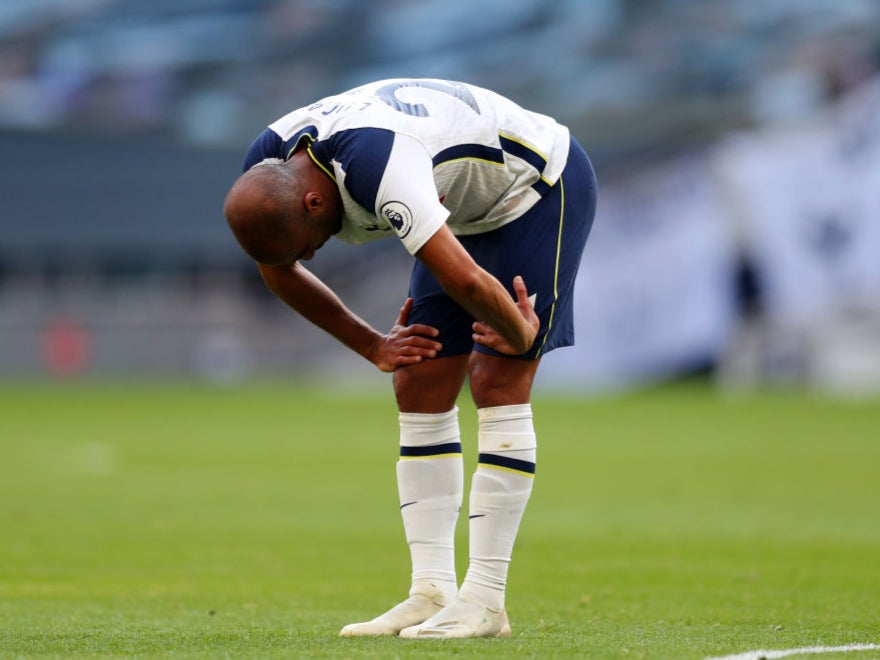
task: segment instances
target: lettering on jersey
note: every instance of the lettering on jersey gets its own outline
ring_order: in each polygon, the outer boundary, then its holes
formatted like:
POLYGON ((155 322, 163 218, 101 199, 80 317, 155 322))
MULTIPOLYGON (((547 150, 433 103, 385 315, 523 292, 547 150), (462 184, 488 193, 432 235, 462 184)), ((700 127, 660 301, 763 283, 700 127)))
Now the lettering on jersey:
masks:
POLYGON ((412 104, 404 102, 397 98, 396 93, 398 89, 416 87, 442 92, 455 98, 464 103, 477 114, 481 114, 476 100, 469 90, 461 84, 450 82, 438 82, 426 80, 410 80, 391 83, 383 86, 375 91, 378 98, 394 109, 408 115, 420 117, 429 117, 430 113, 425 105, 420 103, 412 104))
POLYGON ((406 237, 412 228, 412 214, 406 205, 400 202, 392 201, 384 204, 380 210, 380 214, 386 218, 398 234, 400 238, 406 237))
POLYGON ((330 99, 323 99, 307 107, 309 111, 321 110, 321 114, 327 116, 333 114, 337 114, 350 111, 362 111, 371 106, 372 102, 368 101, 353 103, 338 103, 340 102, 330 103, 330 99))

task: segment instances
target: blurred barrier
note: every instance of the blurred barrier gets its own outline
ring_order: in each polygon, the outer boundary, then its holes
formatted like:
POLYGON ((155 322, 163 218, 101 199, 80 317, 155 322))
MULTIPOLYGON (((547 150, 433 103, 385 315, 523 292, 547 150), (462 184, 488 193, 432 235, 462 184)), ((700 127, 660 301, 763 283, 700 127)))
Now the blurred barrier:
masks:
POLYGON ((590 388, 622 387, 665 378, 712 362, 728 343, 736 321, 735 252, 729 226, 721 221, 724 211, 704 154, 666 162, 661 167, 631 179, 606 185, 600 180, 599 211, 584 257, 576 289, 576 346, 546 357, 541 381, 590 388))
POLYGON ((716 151, 717 174, 728 218, 742 244, 741 249, 753 265, 760 279, 765 315, 772 321, 802 326, 818 322, 853 307, 874 308, 880 303, 880 78, 806 124, 789 127, 780 126, 757 133, 736 136, 722 143, 716 151))
POLYGON ((646 174, 602 189, 599 214, 580 278, 577 312, 578 346, 563 361, 548 357, 544 380, 597 388, 658 380, 708 362, 719 363, 725 385, 804 384, 846 393, 880 391, 880 240, 880 79, 851 93, 838 104, 809 122, 741 134, 720 143, 705 155, 665 162, 646 174), (747 265, 757 289, 756 310, 738 307, 734 288, 740 263, 747 265))

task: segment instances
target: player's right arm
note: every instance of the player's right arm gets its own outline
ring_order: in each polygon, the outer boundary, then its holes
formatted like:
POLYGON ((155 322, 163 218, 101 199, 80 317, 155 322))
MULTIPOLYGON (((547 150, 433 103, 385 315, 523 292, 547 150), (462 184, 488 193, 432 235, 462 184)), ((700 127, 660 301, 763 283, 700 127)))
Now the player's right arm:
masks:
POLYGON ((405 325, 412 303, 411 298, 406 301, 394 325, 387 334, 380 333, 346 307, 339 297, 317 277, 297 262, 291 266, 267 266, 259 263, 259 270, 269 290, 305 318, 375 365, 381 371, 389 372, 399 367, 418 363, 435 357, 442 346, 435 339, 439 333, 435 328, 423 324, 405 325))

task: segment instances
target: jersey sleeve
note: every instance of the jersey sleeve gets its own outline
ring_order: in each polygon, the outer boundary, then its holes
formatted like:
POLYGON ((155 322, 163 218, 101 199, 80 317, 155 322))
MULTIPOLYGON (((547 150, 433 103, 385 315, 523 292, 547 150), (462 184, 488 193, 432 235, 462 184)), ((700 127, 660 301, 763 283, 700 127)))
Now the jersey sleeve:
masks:
POLYGON ((415 255, 421 248, 440 228, 449 216, 449 212, 440 202, 433 177, 433 166, 430 154, 419 141, 406 135, 396 134, 377 193, 375 204, 375 214, 391 225, 410 254, 415 255))

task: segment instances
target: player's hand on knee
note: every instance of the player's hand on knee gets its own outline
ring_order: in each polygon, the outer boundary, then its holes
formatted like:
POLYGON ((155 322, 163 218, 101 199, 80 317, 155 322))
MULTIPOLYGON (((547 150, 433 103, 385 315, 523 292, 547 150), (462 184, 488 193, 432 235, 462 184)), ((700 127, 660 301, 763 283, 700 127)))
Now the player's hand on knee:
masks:
POLYGON ((381 338, 374 350, 374 356, 373 363, 382 371, 389 372, 401 367, 419 363, 426 359, 434 359, 442 348, 442 344, 434 339, 439 335, 439 331, 431 326, 420 324, 407 325, 408 316, 413 304, 412 298, 408 298, 404 304, 394 325, 388 333, 381 338))
MULTIPOLYGON (((478 321, 472 325, 474 342, 488 347, 501 353, 509 355, 518 355, 524 353, 514 348, 506 338, 486 323, 478 321)), ((540 327, 540 320, 534 310, 534 300, 529 298, 526 286, 521 276, 516 276, 513 281, 513 287, 517 298, 516 305, 530 329, 531 337, 533 342, 540 327)))

